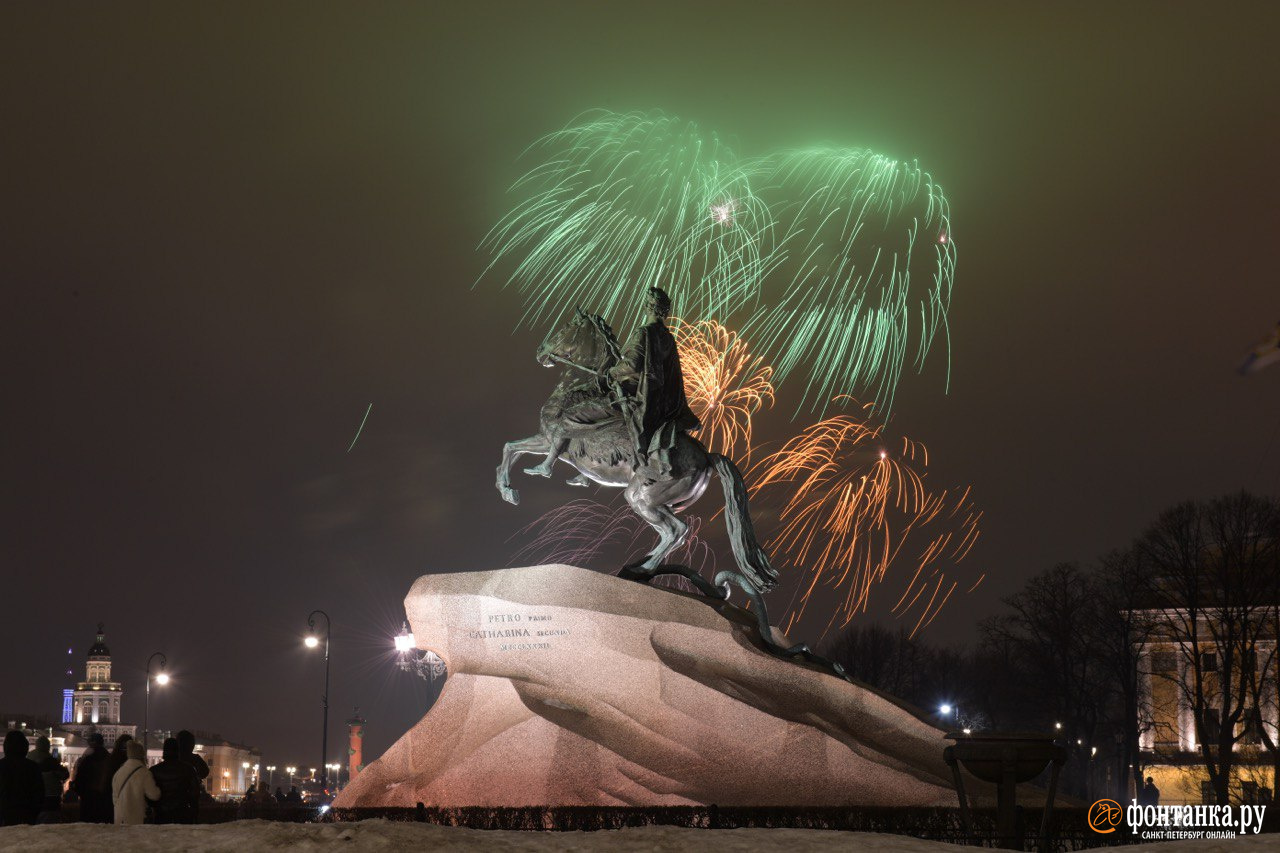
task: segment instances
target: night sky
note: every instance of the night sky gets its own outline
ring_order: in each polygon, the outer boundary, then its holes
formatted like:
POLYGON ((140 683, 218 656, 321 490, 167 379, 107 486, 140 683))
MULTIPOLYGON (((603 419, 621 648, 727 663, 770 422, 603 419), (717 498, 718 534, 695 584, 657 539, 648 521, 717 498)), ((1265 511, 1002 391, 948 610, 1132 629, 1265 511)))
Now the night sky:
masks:
MULTIPOLYGON (((0 5, 0 273, 4 286, 4 396, 0 711, 57 714, 69 656, 78 679, 97 621, 105 621, 129 722, 142 722, 142 668, 151 651, 166 652, 175 682, 152 697, 152 727, 209 729, 264 749, 265 763, 317 765, 323 666, 300 642, 313 607, 334 617, 331 761, 344 757, 339 725, 357 703, 369 721, 368 754, 377 755, 422 714, 430 691, 394 670, 388 652, 408 586, 420 573, 501 568, 522 542, 513 535, 542 512, 584 493, 518 475, 522 506, 503 504, 492 485, 502 443, 535 432, 537 410, 555 380, 531 359, 542 333, 518 330, 519 300, 488 280, 471 289, 487 259, 474 248, 505 207, 523 148, 588 108, 663 110, 731 136, 744 154, 817 143, 859 146, 922 163, 948 194, 959 259, 951 314, 951 389, 940 352, 900 385, 893 428, 929 445, 931 481, 972 485, 986 522, 968 568, 988 574, 977 592, 952 603, 925 636, 936 641, 973 642, 978 622, 1034 572, 1123 546, 1170 503, 1242 489, 1280 492, 1280 367, 1243 380, 1233 370, 1280 317, 1276 275, 1280 64, 1274 5, 1130 4, 568 4, 27 4, 0 5), (370 418, 353 450, 347 449, 370 402, 370 418)), ((786 436, 796 428, 780 410, 760 422, 763 438, 786 436)))

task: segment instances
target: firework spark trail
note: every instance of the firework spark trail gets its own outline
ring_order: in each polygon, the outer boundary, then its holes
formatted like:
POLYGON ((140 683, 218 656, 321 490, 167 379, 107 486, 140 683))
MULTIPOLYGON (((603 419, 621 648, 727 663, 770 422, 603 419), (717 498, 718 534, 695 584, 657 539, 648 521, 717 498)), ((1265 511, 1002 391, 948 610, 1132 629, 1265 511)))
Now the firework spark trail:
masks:
MULTIPOLYGON (((531 541, 512 556, 511 566, 522 563, 587 565, 603 559, 609 549, 617 549, 627 556, 616 567, 640 560, 652 546, 652 528, 635 514, 624 501, 605 504, 589 499, 578 499, 544 514, 516 533, 512 538, 532 537, 531 541)), ((701 519, 686 514, 685 521, 691 526, 685 543, 667 558, 667 562, 681 563, 703 574, 714 573, 716 561, 713 549, 699 537, 701 519)))
POLYGON ((756 312, 742 327, 773 360, 777 385, 802 366, 810 370, 802 407, 824 411, 831 397, 866 387, 880 410, 888 412, 914 338, 913 366, 919 371, 939 331, 945 335, 955 264, 955 247, 950 235, 949 206, 939 187, 916 166, 860 149, 808 149, 762 158, 753 164, 752 173, 778 224, 779 250, 788 257, 784 272, 790 278, 780 299, 768 298, 768 309, 756 312), (916 250, 922 233, 929 242, 923 251, 916 250))
POLYGON ((510 257, 516 265, 507 282, 525 295, 525 323, 535 328, 552 327, 579 305, 625 324, 643 317, 649 285, 662 285, 689 316, 721 316, 756 299, 772 250, 772 223, 762 203, 754 195, 735 154, 714 135, 704 135, 695 124, 654 113, 618 114, 600 111, 546 137, 530 147, 548 157, 511 188, 524 198, 493 228, 480 245, 494 257, 486 273, 501 259, 510 257))
POLYGON ((801 619, 816 589, 838 589, 843 597, 824 633, 836 624, 845 625, 858 613, 866 611, 874 589, 886 580, 890 566, 903 559, 913 566, 892 611, 899 616, 916 613, 912 636, 932 621, 959 584, 948 576, 947 568, 963 560, 976 542, 981 514, 973 507, 968 490, 956 496, 947 491, 933 492, 924 481, 928 453, 922 444, 903 438, 900 453, 892 454, 882 448, 882 427, 843 413, 816 423, 759 462, 749 471, 753 494, 780 488, 789 496, 778 518, 782 528, 769 544, 773 552, 804 572, 798 603, 787 615, 784 631, 801 619), (909 550, 909 543, 923 543, 909 550))
POLYGON ((369 403, 365 413, 353 439, 348 448, 348 454, 353 449, 361 434, 366 423, 372 407, 372 403, 369 403))
POLYGON ((745 341, 734 332, 712 319, 689 323, 677 320, 672 322, 673 333, 678 347, 686 394, 690 407, 703 424, 697 436, 707 448, 744 464, 749 461, 753 447, 752 419, 756 412, 774 404, 774 388, 771 382, 772 369, 751 354, 745 341))
POLYGON ((908 361, 919 371, 937 336, 948 346, 946 320, 956 262, 947 201, 938 186, 916 166, 860 149, 805 149, 746 161, 695 124, 657 113, 594 112, 529 147, 542 160, 511 188, 520 200, 480 244, 493 257, 485 275, 506 259, 514 265, 506 283, 523 293, 525 308, 523 323, 543 331, 580 305, 609 317, 622 327, 641 317, 649 285, 666 287, 685 317, 733 322, 775 366, 774 385, 802 373, 806 387, 798 409, 823 410, 833 395, 868 391, 882 413, 890 410, 898 381, 908 361))

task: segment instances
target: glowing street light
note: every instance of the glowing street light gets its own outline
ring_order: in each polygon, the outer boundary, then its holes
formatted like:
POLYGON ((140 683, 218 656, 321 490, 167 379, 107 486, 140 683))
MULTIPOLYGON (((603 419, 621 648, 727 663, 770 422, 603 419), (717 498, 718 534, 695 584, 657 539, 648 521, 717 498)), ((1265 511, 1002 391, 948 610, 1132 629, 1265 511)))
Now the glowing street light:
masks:
POLYGON ((447 671, 444 661, 432 651, 417 649, 416 640, 406 620, 400 633, 394 637, 394 645, 397 655, 396 666, 404 672, 414 672, 424 679, 433 681, 444 676, 447 671))
MULTIPOLYGON (((308 626, 311 630, 305 641, 306 646, 313 649, 319 646, 319 638, 316 633, 316 615, 324 616, 326 624, 326 631, 324 637, 325 680, 324 692, 322 696, 323 719, 322 724, 322 765, 327 765, 327 736, 328 702, 330 679, 329 655, 330 647, 331 623, 330 617, 325 611, 317 609, 308 616, 308 626)), ((327 788, 327 769, 321 780, 321 788, 327 788)))
POLYGON ((148 659, 146 667, 146 683, 144 711, 144 728, 143 745, 144 751, 149 748, 149 707, 152 678, 151 671, 152 662, 158 657, 160 670, 154 679, 161 686, 168 685, 170 678, 164 670, 167 664, 167 657, 162 652, 154 652, 148 659))

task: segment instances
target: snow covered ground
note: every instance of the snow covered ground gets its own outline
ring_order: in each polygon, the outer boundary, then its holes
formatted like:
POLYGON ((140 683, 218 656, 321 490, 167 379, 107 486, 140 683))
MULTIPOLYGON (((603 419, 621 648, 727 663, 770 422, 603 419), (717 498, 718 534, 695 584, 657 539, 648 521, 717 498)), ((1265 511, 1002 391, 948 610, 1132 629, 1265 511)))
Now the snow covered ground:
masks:
MULTIPOLYGON (((307 824, 255 821, 189 826, 142 826, 124 827, 78 824, 0 828, 0 850, 28 853, 62 853, 72 850, 163 851, 167 853, 249 853, 260 850, 299 851, 417 851, 427 849, 505 851, 579 851, 583 853, 637 853, 641 851, 710 851, 714 853, 875 850, 893 853, 932 853, 972 849, 900 836, 793 829, 706 830, 675 827, 650 827, 597 832, 543 833, 476 830, 380 820, 369 820, 353 823, 307 824)), ((1257 853, 1263 850, 1280 850, 1280 836, 1272 835, 1208 842, 1179 842, 1142 846, 1143 853, 1219 853, 1257 853)))

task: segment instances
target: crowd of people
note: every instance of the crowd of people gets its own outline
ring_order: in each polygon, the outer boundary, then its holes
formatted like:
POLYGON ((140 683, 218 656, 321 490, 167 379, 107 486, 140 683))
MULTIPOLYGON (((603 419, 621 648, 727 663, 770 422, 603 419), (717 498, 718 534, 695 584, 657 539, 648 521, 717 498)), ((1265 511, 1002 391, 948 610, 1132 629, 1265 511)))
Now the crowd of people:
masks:
POLYGON ((10 730, 4 738, 4 757, 0 761, 0 825, 29 824, 61 821, 64 800, 79 802, 79 819, 86 822, 124 824, 197 822, 201 799, 205 792, 203 781, 209 774, 208 764, 194 751, 196 743, 193 733, 184 730, 163 742, 161 762, 147 766, 145 745, 125 734, 117 739, 111 752, 106 749, 102 735, 94 732, 87 736, 88 749, 76 764, 73 776, 52 753, 48 737, 39 737, 33 751, 24 732, 10 730))

